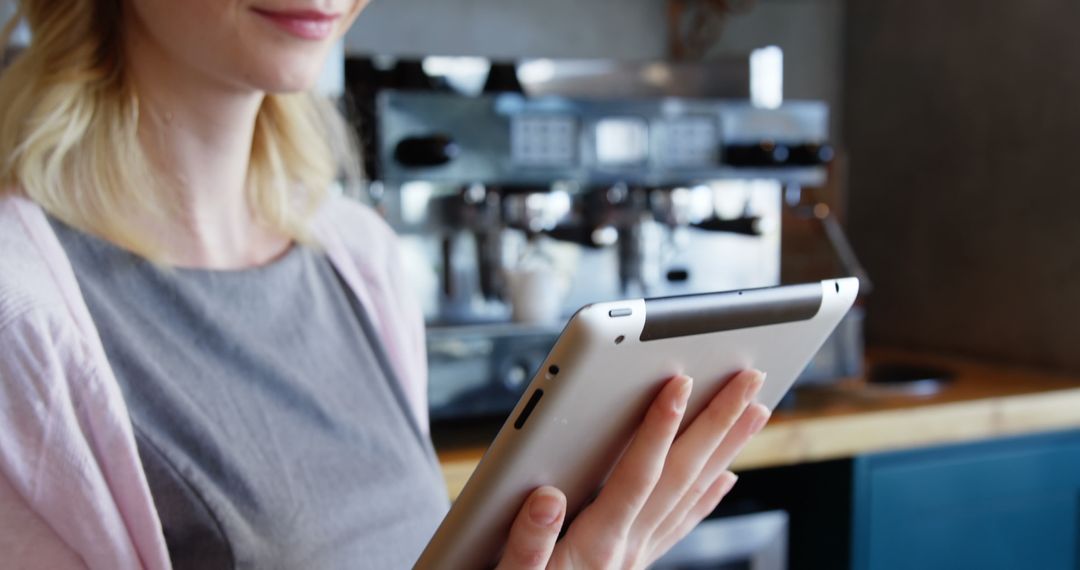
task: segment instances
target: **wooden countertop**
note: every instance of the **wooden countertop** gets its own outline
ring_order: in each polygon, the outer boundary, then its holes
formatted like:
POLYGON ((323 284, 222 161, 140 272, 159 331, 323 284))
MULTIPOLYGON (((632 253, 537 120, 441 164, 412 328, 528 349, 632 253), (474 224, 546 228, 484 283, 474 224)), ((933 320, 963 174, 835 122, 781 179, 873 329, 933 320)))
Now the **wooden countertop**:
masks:
MULTIPOLYGON (((951 357, 881 349, 867 352, 867 368, 876 363, 914 364, 948 370, 955 376, 936 393, 921 395, 868 385, 864 377, 847 379, 830 386, 799 388, 793 406, 775 411, 771 420, 734 462, 735 471, 841 458, 868 453, 1080 427, 1080 377, 951 357)), ((450 494, 455 498, 474 469, 498 426, 477 430, 433 434, 450 494)))

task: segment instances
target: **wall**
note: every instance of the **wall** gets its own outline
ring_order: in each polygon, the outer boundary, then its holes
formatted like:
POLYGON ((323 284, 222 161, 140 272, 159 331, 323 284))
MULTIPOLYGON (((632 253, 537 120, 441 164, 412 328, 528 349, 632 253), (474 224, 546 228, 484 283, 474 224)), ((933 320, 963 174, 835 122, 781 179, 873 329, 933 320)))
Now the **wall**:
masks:
POLYGON ((878 0, 848 3, 846 38, 845 130, 850 156, 850 232, 877 286, 868 309, 871 341, 962 352, 989 357, 1080 371, 1080 173, 1075 155, 1080 136, 1080 36, 1076 33, 1080 4, 1069 0, 990 1, 878 0))
POLYGON ((713 54, 746 53, 761 46, 776 45, 784 50, 784 94, 787 99, 820 99, 829 103, 833 114, 831 129, 834 135, 834 142, 840 142, 842 65, 844 2, 840 0, 758 0, 750 12, 731 17, 713 54))
POLYGON ((375 0, 360 17, 346 38, 349 51, 401 55, 475 55, 505 58, 534 57, 583 57, 645 59, 662 56, 666 48, 664 21, 665 2, 656 0, 375 0))
MULTIPOLYGON (((403 55, 478 55, 510 58, 539 57, 642 59, 661 59, 667 54, 666 1, 657 0, 373 0, 346 36, 346 49, 351 52, 403 55)), ((785 86, 787 97, 818 99, 839 103, 842 0, 757 0, 751 12, 732 18, 715 53, 745 53, 764 45, 778 45, 785 50, 785 86)), ((7 0, 0 0, 0 21, 5 21, 15 6, 7 0)), ((16 40, 26 42, 26 33, 19 33, 16 40)))
MULTIPOLYGON (((349 52, 400 55, 476 55, 505 58, 534 57, 570 58, 661 59, 667 56, 666 1, 660 0, 375 0, 362 14, 345 40, 349 52)), ((823 99, 834 108, 833 133, 839 134, 843 0, 757 0, 750 12, 731 17, 713 54, 746 54, 758 47, 778 44, 785 52, 785 97, 795 99, 823 99)))

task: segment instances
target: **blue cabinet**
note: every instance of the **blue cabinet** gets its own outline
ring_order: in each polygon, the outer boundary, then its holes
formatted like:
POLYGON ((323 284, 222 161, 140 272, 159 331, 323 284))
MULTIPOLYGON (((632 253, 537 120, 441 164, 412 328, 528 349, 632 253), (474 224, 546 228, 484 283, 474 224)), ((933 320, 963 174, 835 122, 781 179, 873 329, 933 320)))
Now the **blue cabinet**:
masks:
POLYGON ((1008 569, 1075 570, 1080 567, 1080 432, 1068 432, 860 457, 854 460, 852 551, 852 567, 858 570, 1008 569))

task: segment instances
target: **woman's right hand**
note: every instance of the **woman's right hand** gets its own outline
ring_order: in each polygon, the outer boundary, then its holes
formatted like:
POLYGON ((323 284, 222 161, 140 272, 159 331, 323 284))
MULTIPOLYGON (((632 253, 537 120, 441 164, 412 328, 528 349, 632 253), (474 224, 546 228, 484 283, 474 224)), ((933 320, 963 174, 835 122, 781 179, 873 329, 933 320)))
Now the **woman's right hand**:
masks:
POLYGON ((767 407, 751 402, 762 386, 764 375, 757 371, 744 371, 734 376, 684 432, 676 437, 692 387, 691 379, 682 375, 669 381, 651 405, 641 426, 596 499, 577 516, 562 539, 557 539, 565 516, 566 500, 562 492, 552 487, 540 487, 529 496, 514 522, 498 569, 642 569, 660 557, 712 512, 738 478, 726 469, 748 440, 762 428, 770 416, 767 407))

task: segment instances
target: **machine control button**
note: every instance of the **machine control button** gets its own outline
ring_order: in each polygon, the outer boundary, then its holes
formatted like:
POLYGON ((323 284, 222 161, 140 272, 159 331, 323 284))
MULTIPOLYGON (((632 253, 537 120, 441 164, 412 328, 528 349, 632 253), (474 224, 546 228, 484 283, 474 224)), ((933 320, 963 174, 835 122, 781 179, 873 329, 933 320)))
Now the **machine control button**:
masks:
POLYGON ((609 316, 614 318, 617 317, 624 317, 632 315, 632 308, 619 308, 617 309, 613 309, 609 311, 609 316))
POLYGON ((456 159, 462 150, 450 135, 439 133, 429 135, 404 138, 397 144, 394 150, 394 158, 401 165, 410 168, 435 167, 445 165, 456 159))

